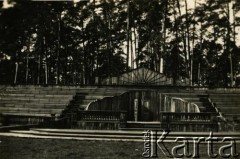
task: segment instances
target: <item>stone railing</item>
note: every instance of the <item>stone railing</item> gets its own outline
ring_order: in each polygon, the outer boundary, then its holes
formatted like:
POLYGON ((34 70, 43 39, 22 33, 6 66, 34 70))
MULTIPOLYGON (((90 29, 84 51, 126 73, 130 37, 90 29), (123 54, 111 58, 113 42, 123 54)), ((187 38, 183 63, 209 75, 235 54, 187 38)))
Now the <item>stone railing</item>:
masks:
POLYGON ((82 111, 78 112, 77 117, 78 115, 78 120, 85 121, 119 121, 120 117, 120 112, 110 111, 93 111, 89 110, 91 111, 82 111))
POLYGON ((77 114, 77 122, 76 126, 77 128, 88 129, 117 129, 126 127, 126 123, 127 112, 125 111, 101 111, 93 110, 95 111, 90 110, 88 111, 79 111, 77 114))
POLYGON ((161 121, 164 122, 197 122, 195 121, 200 122, 210 122, 212 119, 212 113, 206 113, 208 112, 200 113, 184 113, 180 112, 182 113, 172 112, 162 112, 161 115, 161 121))
POLYGON ((217 120, 214 115, 215 114, 209 113, 185 113, 163 112, 160 114, 162 123, 162 128, 167 129, 173 131, 218 131, 218 127, 217 120))

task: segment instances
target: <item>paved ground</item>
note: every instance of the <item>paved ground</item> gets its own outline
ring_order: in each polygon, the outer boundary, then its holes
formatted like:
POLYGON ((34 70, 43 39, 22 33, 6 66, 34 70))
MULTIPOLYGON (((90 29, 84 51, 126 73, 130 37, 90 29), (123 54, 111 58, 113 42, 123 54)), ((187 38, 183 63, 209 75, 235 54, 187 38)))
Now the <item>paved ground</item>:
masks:
MULTIPOLYGON (((142 155, 144 148, 143 131, 124 131, 98 130, 99 131, 92 130, 85 130, 53 129, 32 129, 29 131, 22 131, 0 132, 0 159, 66 159, 64 158, 71 159, 99 159, 136 159, 143 158, 142 155)), ((199 137, 208 138, 209 133, 194 132, 170 132, 169 139, 163 141, 170 153, 174 147, 183 143, 183 141, 175 142, 176 137, 180 137, 180 136, 188 138, 189 144, 189 152, 194 153, 194 145, 192 137, 199 137)), ((240 154, 240 146, 239 133, 230 133, 227 132, 223 133, 213 133, 213 136, 221 139, 225 136, 231 136, 238 139, 237 142, 233 142, 233 150, 240 154)), ((208 153, 209 147, 207 142, 202 142, 199 146, 199 158, 209 158, 208 153)), ((230 141, 224 142, 220 141, 213 143, 213 152, 219 155, 219 149, 224 145, 229 145, 230 141)), ((158 156, 162 159, 166 158, 158 146, 157 148, 158 156)), ((225 153, 230 153, 231 148, 228 148, 225 153)), ((159 132, 158 137, 163 132, 159 132)), ((177 153, 182 153, 182 149, 177 153)), ((222 158, 221 156, 216 158, 222 158)))
MULTIPOLYGON (((10 137, 6 137, 0 136, 0 155, 1 159, 141 159, 143 151, 143 143, 139 142, 103 141, 89 141, 69 140, 47 139, 22 138, 10 137)), ((199 149, 200 158, 209 158, 207 152, 207 144, 200 144, 199 149)), ((218 154, 218 151, 221 144, 213 145, 213 152, 218 154)), ((173 143, 166 143, 166 147, 171 150, 172 146, 173 147, 177 145, 173 143)), ((166 158, 158 148, 157 150, 159 156, 158 158, 164 159, 166 158)), ((236 148, 238 152, 240 149, 240 144, 236 144, 236 148)), ((193 145, 189 144, 191 153, 193 145)), ((221 156, 216 158, 222 158, 221 156)))

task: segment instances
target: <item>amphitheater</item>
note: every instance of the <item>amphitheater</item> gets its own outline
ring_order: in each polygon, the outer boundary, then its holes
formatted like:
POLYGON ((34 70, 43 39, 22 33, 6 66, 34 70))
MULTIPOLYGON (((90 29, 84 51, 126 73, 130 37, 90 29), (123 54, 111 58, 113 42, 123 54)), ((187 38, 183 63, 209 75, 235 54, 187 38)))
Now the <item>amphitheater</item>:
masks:
MULTIPOLYGON (((110 140, 133 141, 143 141, 142 131, 147 130, 168 130, 172 131, 174 135, 190 136, 195 134, 202 135, 207 134, 212 131, 219 135, 230 135, 239 137, 240 125, 240 88, 213 88, 182 86, 175 86, 171 85, 171 81, 161 76, 148 72, 148 76, 156 79, 151 83, 146 82, 142 77, 138 79, 123 75, 117 79, 113 79, 110 84, 108 79, 102 85, 60 86, 35 86, 31 85, 1 86, 0 103, 0 136, 10 136, 40 138, 57 138, 66 139, 73 138, 81 140, 110 140)), ((137 77, 141 77, 139 73, 137 77)))

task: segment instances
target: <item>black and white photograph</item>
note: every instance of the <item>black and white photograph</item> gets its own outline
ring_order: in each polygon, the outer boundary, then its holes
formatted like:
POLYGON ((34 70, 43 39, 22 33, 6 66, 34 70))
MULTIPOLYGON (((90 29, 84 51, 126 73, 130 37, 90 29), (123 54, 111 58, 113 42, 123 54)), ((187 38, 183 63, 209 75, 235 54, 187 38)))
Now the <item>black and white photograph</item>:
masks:
POLYGON ((201 159, 218 158, 240 158, 240 0, 0 0, 0 159, 133 159, 156 158, 162 159, 175 158, 197 158, 201 159))

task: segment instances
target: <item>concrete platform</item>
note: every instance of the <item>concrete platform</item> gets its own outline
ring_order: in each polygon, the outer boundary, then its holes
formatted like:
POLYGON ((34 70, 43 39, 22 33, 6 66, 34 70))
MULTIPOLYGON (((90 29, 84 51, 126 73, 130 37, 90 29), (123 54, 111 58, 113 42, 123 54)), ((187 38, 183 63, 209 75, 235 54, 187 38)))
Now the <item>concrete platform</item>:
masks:
MULTIPOLYGON (((78 140, 85 140, 116 141, 139 142, 144 142, 144 131, 131 131, 123 130, 125 131, 119 130, 115 131, 111 130, 95 130, 65 129, 31 129, 28 131, 24 130, 13 130, 9 132, 5 133, 0 133, 0 136, 19 137, 33 138, 52 139, 78 140)), ((202 137, 206 138, 209 137, 210 133, 208 132, 203 132, 205 133, 199 132, 190 133, 182 132, 170 132, 164 141, 165 142, 175 142, 176 138, 179 137, 183 137, 189 141, 189 142, 193 142, 193 137, 202 137)), ((220 140, 224 137, 231 137, 238 143, 240 143, 240 133, 233 133, 225 132, 217 133, 219 132, 214 132, 212 136, 214 137, 218 137, 220 140)), ((159 139, 162 134, 162 131, 158 131, 157 134, 157 139, 159 139)), ((203 143, 207 141, 202 141, 203 143)), ((220 142, 215 142, 218 143, 220 142)))

